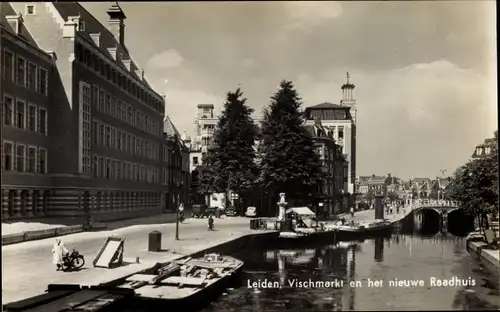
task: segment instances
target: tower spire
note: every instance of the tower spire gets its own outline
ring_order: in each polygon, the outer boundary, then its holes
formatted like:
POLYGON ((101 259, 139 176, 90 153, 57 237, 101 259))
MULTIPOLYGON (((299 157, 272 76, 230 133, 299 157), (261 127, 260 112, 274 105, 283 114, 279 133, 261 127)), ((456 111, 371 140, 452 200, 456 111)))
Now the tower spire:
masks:
POLYGON ((355 89, 355 85, 350 82, 350 77, 349 72, 346 72, 346 74, 345 83, 341 86, 343 97, 341 101, 341 104, 351 105, 355 105, 355 101, 353 95, 353 90, 355 89))

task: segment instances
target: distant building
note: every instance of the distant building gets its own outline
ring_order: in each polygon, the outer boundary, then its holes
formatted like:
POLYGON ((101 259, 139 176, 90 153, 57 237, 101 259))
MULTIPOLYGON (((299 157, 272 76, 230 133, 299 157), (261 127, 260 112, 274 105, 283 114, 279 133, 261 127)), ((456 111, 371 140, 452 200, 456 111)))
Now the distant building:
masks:
POLYGON ((490 139, 485 139, 484 143, 477 145, 472 155, 472 158, 475 159, 480 158, 486 156, 490 154, 494 148, 497 148, 498 144, 498 139, 494 138, 488 138, 490 139))
POLYGON ((314 194, 316 205, 322 203, 323 206, 318 206, 318 216, 325 216, 325 211, 329 216, 344 212, 348 212, 347 172, 347 162, 341 151, 342 147, 336 144, 331 128, 322 126, 320 118, 317 118, 314 125, 307 125, 305 126, 313 138, 315 151, 319 157, 323 166, 323 170, 327 173, 327 179, 318 185, 317 193, 314 194))
POLYGON ((368 183, 367 181, 369 193, 373 195, 380 195, 387 196, 387 189, 386 178, 382 176, 380 176, 372 175, 368 181, 368 183))
POLYGON ((345 82, 342 88, 343 97, 339 105, 326 102, 305 108, 304 115, 307 124, 311 125, 314 124, 316 117, 320 119, 323 126, 330 128, 337 143, 342 146, 342 153, 345 154, 348 162, 348 192, 352 195, 355 191, 356 163, 356 116, 357 112, 356 105, 356 101, 353 96, 355 85, 350 82, 349 72, 347 73, 345 82))

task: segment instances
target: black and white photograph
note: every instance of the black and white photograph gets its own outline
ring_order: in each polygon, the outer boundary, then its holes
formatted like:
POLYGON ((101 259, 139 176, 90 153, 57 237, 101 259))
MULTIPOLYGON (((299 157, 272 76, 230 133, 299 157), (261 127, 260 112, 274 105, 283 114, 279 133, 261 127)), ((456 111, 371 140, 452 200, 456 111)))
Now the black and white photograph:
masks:
POLYGON ((500 253, 496 2, 492 0, 434 1, 246 1, 0 2, 0 31, 2 311, 61 312, 65 311, 122 312, 176 311, 193 312, 243 311, 391 311, 500 310, 500 253))

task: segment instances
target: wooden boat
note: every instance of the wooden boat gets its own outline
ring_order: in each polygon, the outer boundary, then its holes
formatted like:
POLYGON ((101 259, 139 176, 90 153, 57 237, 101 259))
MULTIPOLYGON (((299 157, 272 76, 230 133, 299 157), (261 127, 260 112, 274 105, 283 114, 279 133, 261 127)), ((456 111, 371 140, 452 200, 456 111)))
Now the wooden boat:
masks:
POLYGON ((136 302, 141 306, 148 306, 151 311, 164 309, 183 310, 196 310, 207 304, 213 299, 219 295, 234 282, 238 272, 240 272, 244 263, 238 259, 228 256, 213 253, 205 255, 203 258, 193 258, 189 257, 177 260, 159 268, 152 274, 136 274, 129 277, 121 284, 116 287, 123 288, 134 289, 136 296, 136 302))
POLYGON ((383 237, 391 235, 394 227, 392 222, 388 220, 384 219, 376 219, 376 220, 348 225, 334 225, 327 227, 334 231, 337 240, 348 240, 357 239, 364 238, 362 239, 377 237, 383 237))

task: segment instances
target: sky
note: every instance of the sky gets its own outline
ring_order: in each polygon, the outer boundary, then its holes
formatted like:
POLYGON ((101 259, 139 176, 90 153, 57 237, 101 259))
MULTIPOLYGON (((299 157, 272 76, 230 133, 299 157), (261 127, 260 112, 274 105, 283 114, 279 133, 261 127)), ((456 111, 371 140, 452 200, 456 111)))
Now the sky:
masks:
MULTIPOLYGON (((473 1, 379 2, 184 2, 125 2, 119 3, 126 15, 125 42, 134 59, 145 69, 147 79, 157 92, 167 94, 166 111, 180 131, 193 135, 196 105, 202 103, 214 104, 218 110, 222 107, 226 93, 239 87, 259 116, 282 79, 291 80, 295 85, 306 107, 327 101, 338 104, 341 99, 341 88, 347 70, 356 88, 353 92, 357 102, 357 175, 391 175, 403 178, 440 176, 443 169, 449 175, 470 158, 475 146, 491 136, 497 128, 496 25, 495 1, 473 1)), ((97 2, 81 4, 106 26, 107 22, 106 10, 111 3, 97 2)))

